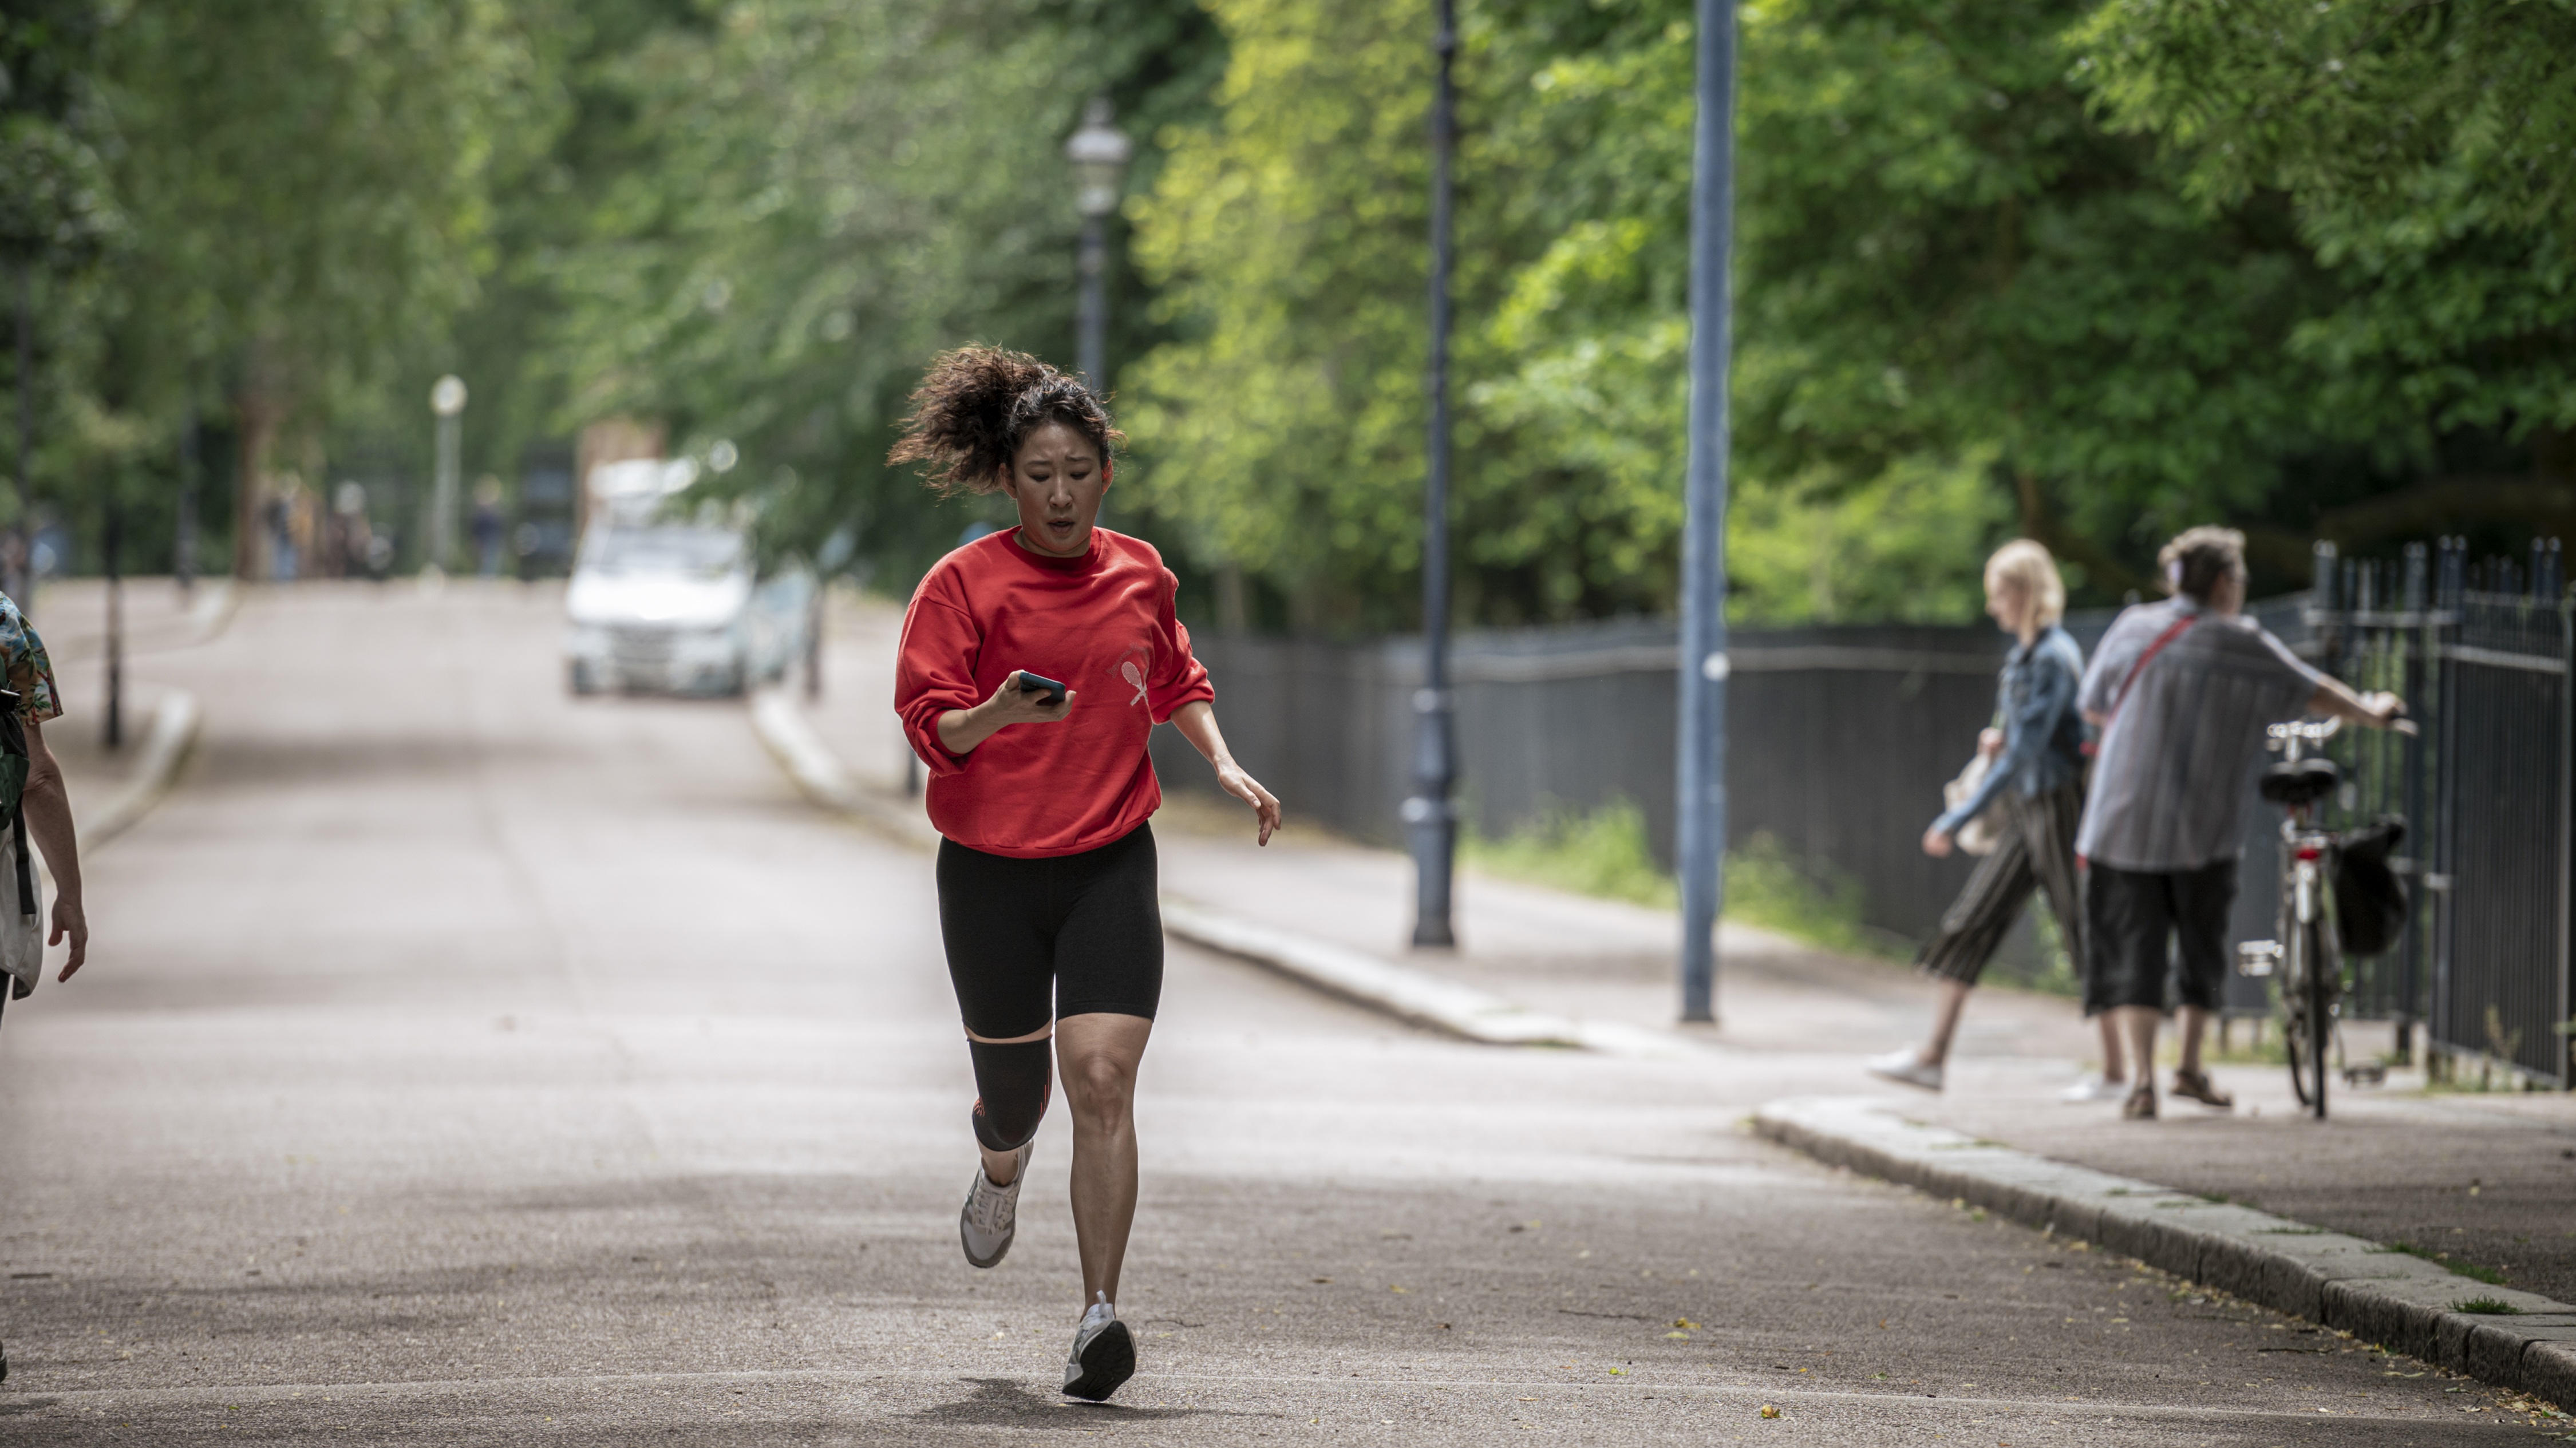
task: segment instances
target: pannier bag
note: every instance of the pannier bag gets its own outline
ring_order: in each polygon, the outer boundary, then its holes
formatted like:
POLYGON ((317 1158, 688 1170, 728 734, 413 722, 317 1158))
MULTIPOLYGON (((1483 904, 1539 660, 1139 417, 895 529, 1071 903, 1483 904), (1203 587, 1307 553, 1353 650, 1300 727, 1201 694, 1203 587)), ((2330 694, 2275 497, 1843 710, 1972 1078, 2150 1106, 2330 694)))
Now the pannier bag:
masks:
POLYGON ((2338 936, 2346 953, 2371 956, 2392 948, 2402 936, 2408 913, 2407 888, 2390 864, 2390 857, 2404 841, 2407 826, 2400 816, 2384 815, 2370 824, 2348 831, 2341 837, 2336 854, 2333 893, 2338 936))

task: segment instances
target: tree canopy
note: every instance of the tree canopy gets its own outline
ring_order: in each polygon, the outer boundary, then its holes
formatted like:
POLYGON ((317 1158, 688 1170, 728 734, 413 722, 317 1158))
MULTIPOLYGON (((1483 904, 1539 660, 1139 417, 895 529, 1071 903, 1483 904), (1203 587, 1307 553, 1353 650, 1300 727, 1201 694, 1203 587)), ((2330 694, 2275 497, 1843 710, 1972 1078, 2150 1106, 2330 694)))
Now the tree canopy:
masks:
MULTIPOLYGON (((2342 285, 2336 305, 2303 322, 2288 341, 2338 411, 2402 418, 2420 430, 2493 434, 2533 445, 2537 479, 2566 487, 2571 460, 2565 436, 2576 424, 2576 9, 2571 0, 2452 0, 2448 3, 2111 0, 2068 36, 2074 66, 2113 128, 2153 138, 2178 166, 2181 193, 2211 207, 2266 194, 2284 198, 2304 243, 2342 285)), ((2381 512, 2403 516, 2450 498, 2493 511, 2526 512, 2533 479, 2502 480, 2435 466, 2427 494, 2381 512)), ((2576 503, 2544 496, 2538 519, 2554 523, 2576 512, 2576 503)))
MULTIPOLYGON (((190 397, 230 439, 245 509, 275 471, 379 454, 416 468, 431 377, 467 376, 471 465, 509 476, 524 445, 615 414, 659 419, 682 450, 732 441, 746 465, 705 486, 761 499, 765 547, 813 555, 838 534, 889 587, 907 584, 985 504, 937 501, 883 461, 905 391, 934 352, 973 339, 1070 360, 1077 219, 1060 147, 1087 100, 1105 94, 1140 145, 1114 247, 1111 372, 1134 446, 1112 504, 1183 572, 1186 606, 1257 626, 1324 632, 1404 628, 1417 607, 1424 416, 1429 11, 1337 0, 528 0, 290 0, 246 9, 31 0, 0 22, 0 248, 38 287, 38 492, 77 512, 84 487, 162 487, 190 397)), ((2438 529, 2576 527, 2569 150, 2576 142, 2576 1, 1766 0, 1742 10, 1732 606, 1747 621, 1970 618, 1983 551, 2015 532, 2048 541, 2091 600, 2136 588, 2163 533, 2213 517, 2247 525, 2271 583, 2297 581, 2316 535, 2368 549, 2438 529)), ((1661 611, 1675 598, 1685 414, 1693 6, 1686 0, 1468 0, 1462 5, 1457 498, 1461 617, 1493 624, 1661 611)))

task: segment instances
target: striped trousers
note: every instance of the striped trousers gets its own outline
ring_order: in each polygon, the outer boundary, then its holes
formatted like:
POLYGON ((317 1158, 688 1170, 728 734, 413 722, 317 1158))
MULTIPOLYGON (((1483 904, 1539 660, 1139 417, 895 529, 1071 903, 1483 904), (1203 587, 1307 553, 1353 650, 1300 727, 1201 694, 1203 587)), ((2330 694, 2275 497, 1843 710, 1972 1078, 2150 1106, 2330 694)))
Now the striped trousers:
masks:
POLYGON ((2007 788, 1999 799, 2007 820, 1997 849, 1980 861, 1966 886, 1943 917, 1938 933, 1922 947, 1915 965, 1927 974, 1973 986, 2034 891, 2045 891, 2070 958, 2081 971, 2086 960, 2083 945, 2084 917, 2074 845, 2084 799, 2080 784, 2071 783, 2046 794, 2029 797, 2007 788))

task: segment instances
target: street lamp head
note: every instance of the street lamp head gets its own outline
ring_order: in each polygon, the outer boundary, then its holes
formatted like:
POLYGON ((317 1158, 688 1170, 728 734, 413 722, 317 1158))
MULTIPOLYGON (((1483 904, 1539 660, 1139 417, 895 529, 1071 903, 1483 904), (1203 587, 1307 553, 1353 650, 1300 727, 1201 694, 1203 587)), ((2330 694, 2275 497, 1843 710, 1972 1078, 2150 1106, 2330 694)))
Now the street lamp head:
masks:
POLYGON ((1064 149, 1076 180, 1078 209, 1087 218, 1104 218, 1118 208, 1125 167, 1133 151, 1130 138, 1111 124, 1112 106, 1106 96, 1094 98, 1087 107, 1083 126, 1069 138, 1064 149))
POLYGON ((461 413, 468 400, 467 387, 460 378, 450 374, 441 377, 433 386, 430 396, 431 405, 435 414, 441 417, 452 417, 461 413))

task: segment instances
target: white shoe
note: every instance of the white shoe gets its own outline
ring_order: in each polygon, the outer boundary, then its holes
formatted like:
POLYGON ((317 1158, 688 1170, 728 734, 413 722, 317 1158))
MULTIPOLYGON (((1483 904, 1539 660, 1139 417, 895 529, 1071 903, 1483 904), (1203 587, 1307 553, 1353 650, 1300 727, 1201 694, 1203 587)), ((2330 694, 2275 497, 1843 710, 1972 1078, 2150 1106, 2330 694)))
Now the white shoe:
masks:
POLYGON ((1135 1372, 1134 1342, 1126 1326, 1116 1319, 1114 1307, 1101 1291, 1082 1319, 1067 1362, 1063 1393, 1096 1402, 1105 1400, 1135 1372))
POLYGON ((2098 1072, 2090 1073, 2061 1093, 2060 1101, 2070 1104, 2122 1101, 2129 1095, 2131 1088, 2128 1082, 2110 1080, 2098 1072))
POLYGON ((1942 1091, 1945 1071, 1942 1065, 1924 1063, 1915 1049, 1909 1047, 1870 1059, 1866 1064, 1868 1072, 1883 1078, 1934 1092, 1942 1091))
POLYGON ((979 1162, 960 1214, 960 1237, 966 1259, 976 1268, 992 1268, 1005 1258, 1015 1234, 1016 1199, 1026 1175, 1034 1141, 1021 1146, 1015 1155, 1016 1167, 1011 1182, 1005 1186, 994 1185, 979 1162))

